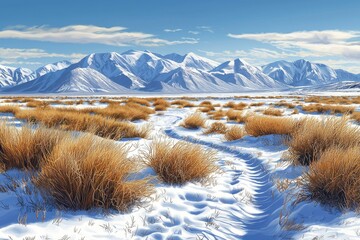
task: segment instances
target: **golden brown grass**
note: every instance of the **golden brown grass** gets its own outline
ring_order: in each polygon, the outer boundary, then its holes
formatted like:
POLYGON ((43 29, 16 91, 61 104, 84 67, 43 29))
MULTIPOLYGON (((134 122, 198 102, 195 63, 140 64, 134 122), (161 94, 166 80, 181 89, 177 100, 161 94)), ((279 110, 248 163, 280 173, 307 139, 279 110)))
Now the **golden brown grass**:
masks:
POLYGON ((40 101, 35 100, 27 102, 26 106, 32 108, 45 108, 45 107, 49 106, 49 102, 45 101, 40 101))
POLYGON ((360 112, 353 112, 350 117, 356 121, 356 122, 360 123, 360 112))
POLYGON ((227 128, 225 124, 221 122, 213 122, 204 132, 204 134, 225 134, 225 133, 227 130, 227 128))
POLYGON ((230 110, 226 112, 227 120, 230 121, 235 121, 239 123, 244 123, 249 116, 249 114, 244 115, 242 111, 239 111, 230 109, 230 110))
POLYGON ((14 114, 19 111, 20 111, 20 108, 18 106, 14 105, 2 105, 4 106, 0 106, 0 112, 5 113, 10 113, 14 114))
POLYGON ((111 141, 96 139, 89 135, 74 139, 68 139, 56 145, 51 155, 48 157, 46 165, 43 166, 38 176, 35 180, 35 185, 40 188, 43 194, 50 197, 58 208, 62 209, 81 210, 87 210, 93 208, 100 208, 104 210, 114 209, 122 211, 126 210, 133 205, 139 202, 142 198, 150 195, 152 188, 147 179, 128 181, 130 174, 138 170, 135 165, 127 158, 124 149, 111 141))
POLYGON ((297 126, 297 121, 291 118, 284 117, 264 116, 260 116, 256 115, 254 116, 248 117, 245 123, 245 129, 248 134, 256 137, 259 136, 273 134, 289 134, 293 133, 297 126))
POLYGON ((232 141, 237 140, 243 138, 246 134, 246 133, 243 127, 234 125, 230 127, 226 130, 224 137, 227 141, 232 141))
POLYGON ((192 103, 188 101, 184 100, 175 100, 171 102, 171 105, 178 105, 178 106, 183 108, 184 107, 195 107, 195 104, 192 103))
POLYGON ((145 106, 149 106, 151 105, 149 101, 147 99, 141 98, 128 98, 127 101, 129 103, 134 103, 145 106))
POLYGON ((251 103, 250 106, 262 106, 266 103, 262 102, 257 102, 259 103, 251 103))
POLYGON ((236 103, 232 101, 229 102, 223 105, 224 108, 231 108, 235 110, 242 110, 248 106, 248 104, 242 102, 238 103, 236 103))
POLYGON ((201 113, 194 113, 186 117, 183 121, 180 126, 190 129, 197 129, 201 127, 204 127, 206 122, 206 121, 205 117, 204 119, 201 113))
POLYGON ((285 107, 291 109, 295 108, 295 105, 291 103, 289 103, 285 101, 283 101, 283 100, 279 102, 274 104, 276 106, 281 107, 285 107))
POLYGON ((360 209, 360 146, 355 146, 350 148, 333 147, 329 148, 321 154, 318 161, 314 162, 310 165, 309 172, 305 174, 304 181, 302 200, 308 199, 318 201, 318 202, 342 209, 345 208, 353 208, 360 209))
POLYGON ((29 170, 38 170, 43 161, 47 158, 55 146, 59 144, 63 140, 68 136, 64 132, 51 130, 42 128, 31 129, 31 126, 25 126, 20 129, 15 129, 17 128, 7 126, 5 122, 0 122, 0 160, 3 170, 7 170, 13 168, 29 170))
POLYGON ((302 107, 303 111, 311 112, 315 112, 324 113, 329 112, 332 114, 341 113, 343 114, 348 113, 352 113, 355 111, 355 107, 344 106, 340 105, 330 105, 314 104, 310 104, 302 107))
POLYGON ((120 120, 127 120, 131 121, 140 120, 146 120, 150 117, 148 116, 156 112, 152 109, 148 107, 137 104, 137 103, 130 102, 124 105, 119 105, 118 103, 110 104, 107 107, 103 108, 90 108, 79 110, 80 112, 84 112, 91 113, 120 120))
POLYGON ((303 165, 308 165, 312 162, 318 160, 322 153, 327 149, 335 146, 346 149, 360 144, 360 129, 349 125, 347 118, 328 117, 323 119, 311 118, 309 117, 302 121, 297 131, 292 135, 292 139, 289 143, 289 148, 290 158, 294 164, 303 165))
POLYGON ((125 138, 140 137, 144 138, 148 135, 149 128, 148 124, 143 127, 139 128, 134 124, 126 122, 120 122, 114 119, 108 119, 104 117, 95 115, 91 115, 79 112, 67 112, 54 109, 40 111, 34 110, 24 110, 20 111, 15 114, 16 118, 23 119, 31 123, 39 123, 51 128, 58 128, 64 130, 79 131, 92 133, 101 137, 117 140, 121 138, 125 138))
POLYGON ((226 111, 225 111, 221 109, 216 111, 207 112, 207 115, 209 115, 211 119, 218 120, 219 120, 223 119, 226 115, 226 111))
POLYGON ((360 97, 358 96, 353 97, 343 96, 310 96, 304 99, 305 102, 310 102, 326 104, 360 104, 360 97))
POLYGON ((164 111, 171 106, 169 102, 164 99, 160 98, 156 99, 155 99, 153 103, 153 106, 155 106, 155 111, 164 111))
POLYGON ((264 110, 263 113, 265 115, 278 116, 282 116, 283 112, 282 110, 274 108, 268 108, 264 110))
POLYGON ((183 184, 190 181, 199 181, 207 178, 212 173, 218 169, 215 164, 216 158, 216 154, 212 151, 204 149, 201 146, 184 142, 178 142, 174 144, 173 142, 158 141, 153 143, 147 154, 146 152, 144 158, 147 165, 154 169, 157 174, 162 181, 169 184, 183 184))

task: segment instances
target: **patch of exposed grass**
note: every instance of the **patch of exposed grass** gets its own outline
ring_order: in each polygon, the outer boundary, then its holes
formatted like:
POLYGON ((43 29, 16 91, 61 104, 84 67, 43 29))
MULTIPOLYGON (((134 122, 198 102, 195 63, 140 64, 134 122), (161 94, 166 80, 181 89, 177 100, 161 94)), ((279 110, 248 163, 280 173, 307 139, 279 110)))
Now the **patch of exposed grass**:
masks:
POLYGON ((310 165, 309 172, 305 174, 303 187, 302 200, 314 200, 318 202, 342 209, 345 208, 353 208, 360 209, 360 190, 359 186, 360 182, 360 146, 355 146, 350 148, 332 147, 323 152, 319 158, 318 161, 314 162, 310 165))
POLYGON ((234 125, 230 127, 226 130, 224 137, 227 141, 232 141, 237 140, 243 138, 246 134, 246 133, 243 127, 234 125))
POLYGON ((291 118, 284 117, 264 116, 259 116, 255 115, 255 116, 248 117, 245 124, 245 129, 248 134, 256 137, 259 136, 273 134, 292 134, 296 129, 297 125, 297 121, 291 118))
POLYGON ((301 122, 297 131, 292 134, 292 138, 289 144, 290 159, 297 165, 308 165, 312 162, 318 160, 322 153, 327 149, 335 146, 346 149, 360 144, 360 129, 349 125, 347 118, 328 117, 323 119, 311 118, 307 118, 301 122))
POLYGON ((282 110, 274 108, 268 108, 264 110, 263 113, 265 115, 278 116, 282 116, 283 112, 282 110))
POLYGON ((110 141, 97 139, 96 140, 91 136, 87 135, 76 139, 67 139, 56 146, 52 153, 48 158, 45 166, 43 166, 38 176, 35 180, 35 185, 40 188, 43 194, 50 197, 57 207, 61 209, 82 210, 88 210, 92 208, 100 208, 105 210, 114 209, 122 211, 126 210, 133 205, 139 202, 142 198, 150 195, 152 188, 147 179, 141 180, 128 181, 129 176, 137 170, 135 165, 127 158, 124 149, 110 141))
POLYGON ((180 126, 190 129, 197 129, 201 127, 204 127, 206 122, 206 121, 205 117, 204 119, 201 113, 194 113, 186 117, 183 121, 180 126))
POLYGON ((217 154, 212 151, 204 149, 201 146, 184 142, 179 142, 175 143, 171 142, 157 141, 151 147, 144 157, 146 164, 153 168, 162 181, 169 184, 184 184, 190 181, 200 181, 207 178, 212 173, 217 170, 217 166, 215 164, 217 154))
POLYGON ((225 133, 227 130, 227 128, 225 124, 221 122, 213 122, 204 132, 204 134, 225 134, 225 133))

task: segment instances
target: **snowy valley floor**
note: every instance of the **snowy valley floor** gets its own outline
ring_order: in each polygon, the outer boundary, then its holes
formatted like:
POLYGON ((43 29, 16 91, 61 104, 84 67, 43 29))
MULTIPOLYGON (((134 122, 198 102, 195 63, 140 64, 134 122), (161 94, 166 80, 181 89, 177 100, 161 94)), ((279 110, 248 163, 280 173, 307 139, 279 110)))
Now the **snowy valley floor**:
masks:
MULTIPOLYGON (((181 121, 199 108, 177 108, 173 106, 164 111, 152 114, 147 121, 141 120, 134 121, 138 125, 151 124, 151 132, 149 137, 145 139, 138 138, 122 139, 116 142, 120 144, 126 144, 129 149, 128 156, 136 156, 139 152, 147 150, 153 140, 161 138, 193 143, 216 152, 219 171, 215 173, 204 183, 188 183, 182 186, 171 186, 157 181, 154 194, 139 205, 134 207, 125 213, 111 212, 105 215, 98 210, 84 211, 60 211, 50 207, 34 212, 33 204, 42 197, 35 194, 26 194, 20 185, 19 189, 12 191, 0 191, 0 239, 360 239, 360 217, 353 211, 341 212, 310 201, 294 204, 298 190, 297 183, 307 167, 293 166, 282 159, 288 148, 284 143, 284 137, 280 135, 270 135, 257 137, 246 136, 238 140, 226 141, 223 135, 217 134, 204 135, 202 128, 195 130, 186 129, 180 126, 181 121)), ((268 108, 271 103, 276 103, 282 100, 304 104, 304 96, 280 98, 236 98, 228 97, 209 99, 205 98, 188 100, 195 104, 208 100, 221 106, 228 102, 263 103, 243 111, 259 112, 268 108)), ((15 181, 21 183, 24 173, 16 169, 0 174, 0 185, 11 185, 15 181)), ((323 118, 322 114, 303 112, 300 106, 295 108, 300 112, 293 114, 293 109, 281 108, 283 116, 298 118, 309 115, 323 118)), ((25 123, 21 120, 15 119, 12 113, 1 113, 1 119, 7 119, 8 123, 18 127, 25 123)), ((145 168, 136 177, 156 176, 152 169, 145 168)), ((67 106, 78 108, 92 107, 84 103, 73 106, 69 105, 55 104, 54 107, 67 106)), ((219 120, 228 126, 244 124, 227 121, 225 116, 219 120)), ((98 107, 107 107, 105 103, 94 103, 98 107)), ((27 108, 25 103, 15 103, 23 108, 27 108)), ((358 112, 360 104, 352 104, 358 112)), ((209 125, 216 120, 208 119, 206 124, 209 125)), ((1 106, 11 104, 2 102, 1 106)))

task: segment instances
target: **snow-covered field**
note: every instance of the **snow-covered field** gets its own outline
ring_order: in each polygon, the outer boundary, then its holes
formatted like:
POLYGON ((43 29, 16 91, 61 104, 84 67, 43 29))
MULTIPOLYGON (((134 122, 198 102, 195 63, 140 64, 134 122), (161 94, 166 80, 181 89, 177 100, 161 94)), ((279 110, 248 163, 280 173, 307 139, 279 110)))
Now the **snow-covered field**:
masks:
MULTIPOLYGON (((221 168, 205 183, 188 183, 181 187, 157 183, 155 187, 156 191, 150 199, 145 199, 142 204, 125 213, 112 212, 105 215, 98 210, 71 212, 48 208, 44 209, 41 205, 41 197, 35 192, 29 195, 21 186, 24 173, 13 169, 0 175, 0 239, 177 239, 360 239, 360 219, 354 211, 342 212, 322 206, 314 202, 303 202, 293 205, 298 188, 296 184, 306 167, 290 165, 281 158, 288 149, 280 135, 270 135, 258 137, 246 136, 242 139, 228 142, 219 134, 203 135, 203 129, 189 130, 179 126, 180 122, 198 108, 178 108, 172 107, 160 114, 153 114, 148 121, 136 121, 138 125, 149 123, 153 126, 149 139, 121 139, 117 144, 126 144, 129 148, 129 155, 136 155, 139 151, 146 150, 154 139, 165 138, 190 142, 215 151, 219 160, 215 163, 221 168), (13 185, 16 180, 20 187, 12 191, 1 191, 1 186, 13 185)), ((283 99, 263 99, 235 98, 225 95, 223 99, 211 99, 213 104, 223 104, 230 101, 250 103, 257 102, 265 102, 264 106, 252 107, 249 111, 268 108, 269 103, 277 102, 283 99)), ((22 126, 22 122, 13 118, 12 114, 1 114, 1 118, 5 118, 16 126, 22 126)), ((291 115, 293 109, 284 109, 284 115, 298 118, 308 114, 301 111, 297 114, 291 115)), ((154 175, 152 169, 145 169, 139 175, 143 176, 154 175)), ((284 98, 287 102, 301 101, 291 97, 284 98)), ((219 121, 229 125, 238 123, 227 122, 225 118, 219 121)), ((207 98, 192 101, 197 104, 207 98)), ((215 121, 208 119, 207 125, 215 121)), ((76 105, 78 109, 86 105, 76 105)), ((358 111, 360 105, 354 105, 358 111)))

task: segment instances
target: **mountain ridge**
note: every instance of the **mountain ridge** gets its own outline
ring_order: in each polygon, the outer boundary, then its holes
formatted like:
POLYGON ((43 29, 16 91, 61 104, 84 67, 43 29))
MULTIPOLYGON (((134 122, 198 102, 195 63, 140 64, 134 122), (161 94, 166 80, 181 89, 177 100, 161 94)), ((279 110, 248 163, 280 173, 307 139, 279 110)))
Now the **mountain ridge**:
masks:
POLYGON ((341 69, 334 69, 324 64, 316 63, 301 59, 292 62, 281 60, 258 67, 254 66, 239 58, 221 63, 199 56, 192 52, 182 55, 175 53, 163 55, 147 51, 128 50, 122 53, 110 52, 89 54, 77 62, 73 63, 62 61, 43 66, 34 71, 24 68, 13 68, 0 65, 0 91, 10 93, 38 93, 83 92, 124 93, 131 92, 231 92, 255 90, 284 89, 302 86, 318 86, 345 81, 360 82, 360 74, 354 74, 341 69))

